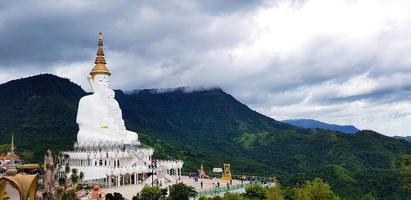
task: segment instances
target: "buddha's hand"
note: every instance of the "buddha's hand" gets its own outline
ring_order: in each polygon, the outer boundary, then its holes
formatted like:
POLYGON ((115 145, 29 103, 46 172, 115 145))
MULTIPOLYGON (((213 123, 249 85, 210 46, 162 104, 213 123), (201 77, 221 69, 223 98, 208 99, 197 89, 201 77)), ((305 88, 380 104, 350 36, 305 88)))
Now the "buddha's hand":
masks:
POLYGON ((108 125, 104 124, 103 124, 99 127, 102 129, 108 129, 109 128, 108 125))

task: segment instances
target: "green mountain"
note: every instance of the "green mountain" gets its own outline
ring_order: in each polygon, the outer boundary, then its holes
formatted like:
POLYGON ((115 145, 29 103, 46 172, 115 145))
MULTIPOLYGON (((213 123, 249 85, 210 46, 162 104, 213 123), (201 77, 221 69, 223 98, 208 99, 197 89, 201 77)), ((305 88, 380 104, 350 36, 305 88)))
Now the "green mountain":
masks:
MULTIPOLYGON (((411 144, 405 141, 384 136, 372 131, 361 131, 353 135, 318 129, 304 129, 277 121, 252 110, 219 88, 186 92, 185 87, 171 90, 143 90, 128 92, 116 91, 116 97, 122 109, 127 128, 138 132, 143 144, 154 147, 156 158, 181 159, 185 161, 185 171, 194 171, 203 162, 207 171, 214 167, 221 167, 224 162, 232 162, 233 174, 242 174, 278 177, 284 186, 293 185, 315 177, 320 177, 329 182, 334 190, 345 199, 359 199, 364 193, 373 192, 381 199, 411 199, 411 193, 401 189, 400 184, 402 180, 394 164, 398 157, 404 154, 411 154, 411 144)), ((30 159, 30 152, 34 153, 33 159, 40 162, 44 153, 48 148, 55 150, 66 150, 71 148, 78 130, 75 120, 78 100, 86 94, 79 86, 66 79, 47 74, 7 82, 0 86, 0 144, 9 143, 11 133, 15 133, 17 150, 30 159)))

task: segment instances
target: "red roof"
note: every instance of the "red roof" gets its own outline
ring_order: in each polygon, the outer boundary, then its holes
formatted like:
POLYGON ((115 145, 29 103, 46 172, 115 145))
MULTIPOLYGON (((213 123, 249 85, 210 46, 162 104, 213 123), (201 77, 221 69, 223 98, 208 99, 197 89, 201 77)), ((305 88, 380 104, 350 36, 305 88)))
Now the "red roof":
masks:
POLYGON ((10 160, 12 159, 17 160, 21 160, 21 159, 18 155, 14 154, 1 154, 0 156, 0 160, 10 160))

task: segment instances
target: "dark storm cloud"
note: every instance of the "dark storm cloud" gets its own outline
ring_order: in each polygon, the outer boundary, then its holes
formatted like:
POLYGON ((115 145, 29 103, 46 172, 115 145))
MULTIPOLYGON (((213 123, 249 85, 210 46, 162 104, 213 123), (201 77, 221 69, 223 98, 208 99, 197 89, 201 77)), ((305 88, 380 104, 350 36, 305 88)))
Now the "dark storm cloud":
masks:
POLYGON ((212 0, 204 1, 198 0, 197 3, 199 8, 204 11, 216 14, 224 14, 232 12, 245 11, 255 10, 254 9, 255 7, 262 6, 262 4, 268 4, 268 2, 264 2, 264 0, 256 0, 252 1, 248 0, 228 0, 224 1, 218 0, 212 0))
POLYGON ((52 6, 46 2, 33 3, 16 0, 16 3, 8 3, 2 6, 2 12, 0 24, 1 26, 0 36, 2 43, 0 47, 0 57, 2 66, 18 67, 29 66, 44 67, 56 61, 75 61, 88 58, 84 51, 87 46, 91 47, 91 43, 95 37, 91 37, 91 33, 88 33, 93 24, 90 19, 92 10, 82 13, 81 10, 74 12, 75 8, 65 7, 64 5, 56 6, 52 6))
MULTIPOLYGON (((198 5, 193 2, 180 4, 175 1, 105 1, 97 4, 90 1, 79 1, 67 2, 39 1, 33 2, 21 1, 2 2, 0 19, 0 36, 1 40, 0 53, 1 64, 6 67, 10 66, 17 67, 27 65, 35 65, 44 66, 54 62, 86 60, 90 58, 85 51, 94 49, 97 32, 104 31, 105 40, 110 41, 109 45, 111 50, 129 52, 147 59, 163 56, 162 52, 168 43, 174 47, 179 46, 196 50, 224 47, 235 43, 241 33, 232 32, 231 36, 218 35, 207 29, 210 22, 208 17, 212 17, 207 13, 230 11, 229 13, 241 12, 259 5, 258 1, 238 1, 234 2, 208 1, 198 1, 198 5), (201 13, 204 9, 205 13, 201 13)), ((174 48, 169 53, 174 52, 174 48)))
POLYGON ((387 88, 380 88, 374 91, 363 94, 346 97, 335 97, 331 96, 328 98, 320 99, 319 102, 327 104, 343 103, 364 100, 371 102, 380 104, 389 103, 394 103, 400 101, 411 101, 411 85, 406 85, 408 86, 393 87, 387 88))
MULTIPOLYGON (((361 122, 360 126, 384 131, 389 129, 378 125, 387 120, 386 116, 396 116, 396 120, 410 120, 401 111, 410 108, 411 62, 409 54, 411 50, 409 16, 411 5, 406 3, 393 14, 387 14, 385 7, 399 6, 395 4, 387 4, 376 1, 377 6, 369 6, 365 1, 274 0, 182 1, 178 0, 130 1, 90 1, 82 0, 62 1, 43 0, 39 1, 0 1, 0 82, 24 76, 47 72, 69 77, 87 89, 86 75, 93 64, 98 32, 103 32, 108 64, 113 73, 113 87, 128 90, 147 88, 168 88, 186 86, 197 88, 221 87, 245 103, 265 114, 281 118, 316 118, 338 123, 354 123, 361 122), (374 117, 369 113, 378 113, 374 117)), ((396 128, 398 134, 404 129, 396 128)))

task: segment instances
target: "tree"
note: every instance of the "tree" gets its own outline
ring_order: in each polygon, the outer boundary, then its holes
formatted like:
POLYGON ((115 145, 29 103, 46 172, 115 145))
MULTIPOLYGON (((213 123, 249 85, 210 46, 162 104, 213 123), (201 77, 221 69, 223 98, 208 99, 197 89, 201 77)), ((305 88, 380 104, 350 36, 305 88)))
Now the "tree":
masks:
POLYGON ((340 198, 339 196, 334 193, 329 185, 318 178, 317 178, 312 181, 306 181, 304 185, 295 189, 295 199, 298 200, 339 200, 340 198))
POLYGON ((66 179, 62 177, 61 176, 58 180, 59 186, 65 186, 66 182, 66 179))
POLYGON ((197 192, 196 192, 194 187, 185 185, 184 183, 177 183, 179 184, 175 184, 170 187, 170 192, 169 199, 172 200, 189 200, 189 198, 198 196, 197 195, 197 192))
POLYGON ((74 186, 76 187, 78 183, 80 178, 79 177, 77 173, 78 173, 78 170, 76 169, 72 169, 72 173, 70 177, 70 179, 74 186))
POLYGON ((157 200, 164 199, 167 194, 167 190, 165 191, 157 186, 149 187, 151 186, 145 186, 138 194, 131 199, 134 200, 157 200))
POLYGON ((284 199, 287 200, 294 200, 296 199, 296 195, 295 194, 296 188, 294 187, 287 187, 282 189, 284 199))
POLYGON ((65 172, 67 175, 70 171, 70 168, 68 162, 65 166, 65 172))
POLYGON ((400 171, 402 179, 402 188, 407 190, 411 190, 411 155, 403 155, 397 160, 396 164, 400 171))
POLYGON ((63 192, 61 199, 62 200, 79 200, 79 199, 74 191, 66 191, 68 192, 63 192))
POLYGON ((275 187, 271 187, 266 190, 265 196, 267 200, 284 200, 283 193, 281 190, 280 186, 278 183, 275 187))
POLYGON ((122 194, 115 192, 113 194, 109 193, 105 196, 106 200, 122 200, 126 199, 122 196, 122 194))
POLYGON ((109 193, 105 195, 106 200, 113 200, 114 197, 112 193, 109 193))
POLYGON ((245 189, 246 192, 245 192, 244 196, 249 199, 265 199, 266 188, 263 185, 259 184, 249 184, 245 189))
POLYGON ((24 151, 20 154, 21 156, 27 164, 27 162, 30 163, 33 161, 33 152, 29 151, 24 151))
POLYGON ((369 193, 365 194, 365 195, 361 197, 361 200, 377 200, 377 199, 374 194, 370 193, 369 193))
POLYGON ((84 172, 80 172, 79 174, 79 178, 81 182, 83 182, 84 176, 84 172))

